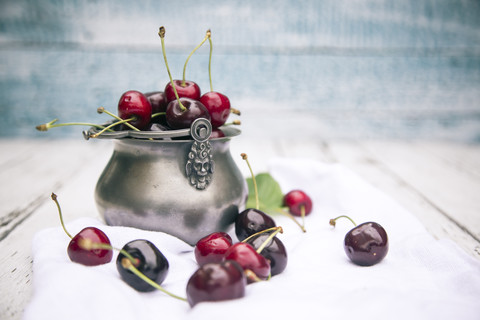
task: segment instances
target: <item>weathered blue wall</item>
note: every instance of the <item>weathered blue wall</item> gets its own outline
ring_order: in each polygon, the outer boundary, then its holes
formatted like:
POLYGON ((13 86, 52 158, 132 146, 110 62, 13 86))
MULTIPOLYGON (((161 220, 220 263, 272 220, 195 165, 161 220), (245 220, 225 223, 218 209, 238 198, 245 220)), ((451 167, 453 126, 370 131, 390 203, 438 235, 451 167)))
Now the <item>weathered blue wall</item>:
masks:
MULTIPOLYGON (((0 136, 19 136, 40 137, 46 134, 34 131, 34 125, 58 118, 62 121, 104 121, 94 110, 101 105, 114 110, 119 97, 125 90, 134 89, 144 91, 161 90, 168 80, 157 32, 160 25, 167 27, 166 45, 170 66, 175 77, 180 78, 186 56, 202 39, 207 29, 211 28, 214 45, 213 70, 214 88, 227 94, 235 105, 244 111, 246 120, 265 115, 268 110, 283 112, 302 110, 330 125, 334 136, 349 136, 413 138, 439 138, 480 142, 480 1, 433 0, 305 1, 124 1, 66 1, 1 0, 0 8, 0 136)), ((204 45, 189 62, 187 77, 199 83, 206 92, 208 88, 208 46, 204 45)), ((80 128, 51 131, 49 135, 79 135, 80 128)))

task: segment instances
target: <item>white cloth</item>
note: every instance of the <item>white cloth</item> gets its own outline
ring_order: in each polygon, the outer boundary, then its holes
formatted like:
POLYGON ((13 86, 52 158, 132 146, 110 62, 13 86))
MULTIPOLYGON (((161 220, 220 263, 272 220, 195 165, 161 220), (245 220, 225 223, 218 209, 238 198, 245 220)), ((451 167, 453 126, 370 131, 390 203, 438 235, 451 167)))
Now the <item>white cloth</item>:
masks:
MULTIPOLYGON (((69 240, 60 227, 41 231, 34 236, 33 246, 34 294, 24 313, 24 320, 43 319, 130 319, 212 319, 216 316, 228 319, 480 319, 480 262, 469 256, 448 239, 435 240, 412 215, 383 193, 367 183, 342 165, 321 163, 311 160, 282 159, 272 159, 269 171, 280 184, 284 193, 297 188, 302 189, 313 198, 314 210, 306 219, 307 233, 302 233, 296 225, 284 216, 275 216, 276 224, 284 227, 284 233, 279 236, 287 248, 289 259, 286 270, 269 281, 248 285, 245 298, 226 302, 201 303, 191 309, 187 303, 172 298, 161 292, 139 293, 120 280, 114 261, 103 266, 89 267, 70 262, 66 250, 69 240), (329 219, 341 214, 348 214, 355 222, 376 221, 386 229, 390 244, 389 253, 381 263, 370 267, 359 267, 349 261, 343 249, 344 235, 354 226, 347 220, 339 220, 335 229, 329 225, 329 219)), ((192 247, 177 239, 166 234, 121 227, 111 227, 91 219, 81 219, 68 224, 71 234, 89 225, 98 226, 107 234, 114 246, 121 247, 128 241, 141 238, 149 239, 164 253, 170 263, 170 272, 162 286, 176 294, 186 297, 185 288, 189 277, 197 269, 192 247)))

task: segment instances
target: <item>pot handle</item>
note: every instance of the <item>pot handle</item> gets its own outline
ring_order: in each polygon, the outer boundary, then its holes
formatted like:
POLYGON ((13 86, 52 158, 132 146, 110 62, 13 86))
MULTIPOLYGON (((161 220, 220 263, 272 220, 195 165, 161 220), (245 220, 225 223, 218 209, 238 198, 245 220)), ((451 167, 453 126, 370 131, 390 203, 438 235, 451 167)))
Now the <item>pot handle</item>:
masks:
POLYGON ((211 145, 208 140, 212 132, 212 126, 209 120, 203 118, 199 118, 194 121, 191 126, 190 133, 194 141, 188 153, 185 168, 185 172, 191 186, 192 186, 199 190, 205 190, 211 182, 215 167, 215 164, 212 155, 211 145))

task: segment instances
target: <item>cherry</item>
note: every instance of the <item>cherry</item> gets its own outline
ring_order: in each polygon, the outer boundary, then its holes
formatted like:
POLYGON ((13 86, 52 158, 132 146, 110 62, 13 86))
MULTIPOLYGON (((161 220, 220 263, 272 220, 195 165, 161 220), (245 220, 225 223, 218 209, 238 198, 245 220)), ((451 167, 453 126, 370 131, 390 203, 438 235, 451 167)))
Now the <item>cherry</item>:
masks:
POLYGON ((201 91, 199 87, 195 82, 191 81, 186 81, 176 79, 178 80, 173 80, 173 85, 171 81, 167 84, 164 90, 168 102, 176 100, 175 90, 180 98, 184 97, 189 98, 195 100, 199 100, 201 95, 201 91))
POLYGON ((152 111, 152 107, 150 102, 144 94, 135 90, 131 90, 124 93, 121 97, 118 104, 118 114, 120 118, 125 120, 128 119, 133 118, 135 120, 127 121, 137 128, 141 130, 145 129, 151 121, 152 111))
POLYGON ((247 281, 243 270, 237 262, 233 261, 223 261, 218 263, 208 263, 197 269, 189 279, 186 286, 187 299, 191 307, 201 302, 208 301, 221 301, 241 298, 245 296, 246 286, 247 281))
POLYGON ((384 259, 388 252, 389 247, 387 234, 384 228, 379 224, 375 222, 366 222, 357 226, 353 221, 353 220, 346 216, 341 216, 330 220, 330 224, 334 226, 337 219, 343 217, 347 218, 356 226, 346 234, 344 241, 344 250, 349 259, 354 263, 361 266, 370 266, 378 263, 384 259))
POLYGON ((288 260, 287 253, 286 249, 282 241, 277 237, 271 239, 267 239, 271 236, 267 233, 263 233, 261 234, 255 235, 247 240, 246 243, 250 244, 256 251, 266 242, 264 249, 259 253, 263 256, 270 262, 271 272, 272 276, 278 275, 284 271, 287 265, 288 260))
POLYGON ((312 210, 312 201, 310 197, 304 192, 300 190, 293 190, 289 192, 284 196, 284 205, 288 207, 291 213, 296 216, 306 216, 310 214, 312 210))
POLYGON ((250 244, 242 242, 238 242, 240 243, 233 244, 226 252, 224 256, 224 260, 233 260, 237 262, 247 273, 247 283, 251 283, 257 281, 266 280, 269 278, 271 269, 269 261, 255 250, 250 244))
POLYGON ((243 211, 236 217, 235 222, 235 231, 237 238, 241 241, 254 234, 266 229, 272 228, 276 226, 275 221, 269 216, 260 210, 259 209, 259 204, 258 191, 256 182, 254 174, 249 162, 246 153, 241 153, 242 159, 246 161, 250 171, 254 187, 255 193, 256 204, 256 208, 248 208, 243 211))
POLYGON ((229 99, 224 95, 217 92, 211 91, 206 93, 201 96, 200 101, 207 109, 211 117, 211 121, 212 127, 217 128, 221 126, 225 123, 229 116, 231 112, 231 108, 229 99))
POLYGON ((167 108, 166 115, 166 120, 169 127, 173 129, 178 129, 189 128, 194 121, 199 118, 204 118, 210 121, 210 116, 206 108, 198 100, 194 100, 187 98, 179 98, 179 100, 174 100, 169 103, 167 108))
POLYGON ((232 244, 232 239, 228 233, 222 232, 214 232, 200 239, 196 244, 194 251, 195 256, 196 260, 199 265, 203 265, 207 263, 218 262, 222 261, 224 255, 227 250, 232 244))
POLYGON ((235 222, 235 233, 239 241, 241 241, 254 234, 266 229, 268 229, 276 226, 275 221, 268 215, 261 211, 256 209, 251 208, 243 211, 236 217, 235 222))
POLYGON ((162 112, 166 112, 167 104, 168 106, 168 101, 164 92, 159 91, 155 91, 153 92, 149 92, 145 93, 145 95, 149 101, 151 105, 152 109, 152 114, 160 113, 162 112))
POLYGON ((68 255, 71 261, 88 266, 94 266, 104 264, 112 261, 113 253, 111 249, 109 249, 111 246, 109 239, 105 233, 96 227, 87 227, 81 230, 79 233, 72 237, 70 233, 67 231, 63 221, 63 217, 56 193, 52 193, 51 196, 52 200, 56 203, 62 227, 64 231, 71 239, 67 248, 68 255), (103 246, 107 246, 107 248, 87 248, 88 245, 93 243, 103 246))
MULTIPOLYGON (((163 54, 167 71, 170 79, 170 83, 174 92, 176 99, 169 102, 166 112, 166 120, 168 125, 173 129, 189 128, 193 121, 200 117, 210 120, 210 116, 204 105, 197 99, 193 99, 185 97, 180 97, 178 93, 169 69, 165 49, 164 37, 165 37, 165 27, 160 27, 158 35, 159 34, 161 41, 163 54)), ((165 91, 168 99, 168 93, 166 89, 165 91)))
POLYGON ((117 257, 116 264, 118 272, 123 280, 137 291, 146 292, 155 290, 155 288, 148 283, 144 281, 131 271, 123 267, 122 260, 126 258, 125 252, 129 253, 130 257, 134 259, 133 265, 147 277, 158 284, 161 284, 167 276, 169 268, 169 264, 167 259, 155 245, 147 240, 140 239, 131 241, 124 245, 117 257))

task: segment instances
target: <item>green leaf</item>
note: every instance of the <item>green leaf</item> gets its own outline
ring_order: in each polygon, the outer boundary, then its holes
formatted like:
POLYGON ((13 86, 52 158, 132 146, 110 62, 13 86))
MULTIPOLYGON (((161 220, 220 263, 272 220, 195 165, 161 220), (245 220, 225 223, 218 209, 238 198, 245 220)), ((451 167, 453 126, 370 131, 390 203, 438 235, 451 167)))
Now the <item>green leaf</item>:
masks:
MULTIPOLYGON (((259 210, 269 214, 273 214, 278 213, 277 210, 283 206, 283 194, 279 184, 277 182, 270 174, 266 173, 260 173, 255 176, 256 183, 257 183, 259 202, 259 210)), ((249 194, 246 205, 246 208, 256 208, 255 191, 252 178, 246 178, 249 194)))

